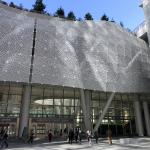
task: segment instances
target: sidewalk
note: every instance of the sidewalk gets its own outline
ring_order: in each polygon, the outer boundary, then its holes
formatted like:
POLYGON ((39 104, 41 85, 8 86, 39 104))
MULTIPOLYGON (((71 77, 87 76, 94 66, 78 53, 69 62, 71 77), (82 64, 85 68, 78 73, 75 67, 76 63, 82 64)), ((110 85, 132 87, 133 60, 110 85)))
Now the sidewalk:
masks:
POLYGON ((127 143, 122 143, 120 139, 118 140, 113 140, 113 144, 112 145, 108 145, 107 140, 100 140, 98 144, 95 143, 95 141, 92 141, 92 145, 89 145, 87 141, 83 141, 80 145, 79 143, 68 144, 67 141, 63 141, 48 143, 49 142, 38 143, 34 142, 33 144, 26 144, 15 142, 17 143, 10 143, 9 148, 5 149, 8 150, 49 150, 47 149, 56 150, 85 150, 89 149, 94 150, 128 150, 126 149, 135 150, 137 149, 142 150, 150 150, 150 138, 130 138, 131 141, 128 143, 129 138, 126 142, 127 143))

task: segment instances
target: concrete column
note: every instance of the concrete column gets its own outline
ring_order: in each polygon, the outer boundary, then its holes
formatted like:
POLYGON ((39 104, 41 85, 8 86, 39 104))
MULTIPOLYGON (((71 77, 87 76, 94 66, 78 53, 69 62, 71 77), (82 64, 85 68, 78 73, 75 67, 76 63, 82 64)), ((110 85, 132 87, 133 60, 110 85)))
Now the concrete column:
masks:
POLYGON ((19 126, 19 138, 20 136, 21 138, 24 131, 24 135, 25 137, 28 133, 27 134, 28 130, 29 116, 29 114, 30 100, 31 90, 31 86, 28 85, 24 87, 23 91, 23 95, 22 100, 20 113, 19 126))
POLYGON ((97 131, 106 113, 114 97, 115 93, 114 91, 110 96, 105 106, 101 115, 98 120, 98 121, 95 126, 94 131, 94 132, 97 131))
POLYGON ((148 136, 150 136, 150 117, 148 108, 148 104, 145 100, 143 103, 144 112, 145 120, 145 121, 147 133, 148 136))
POLYGON ((91 91, 80 89, 81 97, 81 105, 83 112, 85 127, 85 131, 90 130, 91 130, 91 125, 90 110, 91 96, 91 91))
POLYGON ((134 107, 135 115, 136 129, 139 136, 144 136, 143 124, 142 123, 141 109, 139 101, 134 101, 134 107))

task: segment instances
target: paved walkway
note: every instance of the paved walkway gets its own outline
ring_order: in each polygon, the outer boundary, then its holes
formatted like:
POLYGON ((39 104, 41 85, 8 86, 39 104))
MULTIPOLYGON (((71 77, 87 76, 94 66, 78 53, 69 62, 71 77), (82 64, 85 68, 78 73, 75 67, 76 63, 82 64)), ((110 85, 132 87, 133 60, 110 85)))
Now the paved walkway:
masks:
POLYGON ((137 150, 135 149, 144 150, 150 150, 150 138, 139 138, 135 139, 131 138, 133 139, 127 139, 113 140, 113 144, 109 146, 106 140, 101 141, 101 139, 97 145, 93 140, 92 145, 90 145, 86 142, 81 143, 83 144, 79 144, 73 143, 71 146, 71 144, 59 142, 49 143, 34 144, 32 145, 28 144, 14 143, 10 143, 9 148, 5 149, 8 150, 49 150, 47 149, 54 150, 137 150))

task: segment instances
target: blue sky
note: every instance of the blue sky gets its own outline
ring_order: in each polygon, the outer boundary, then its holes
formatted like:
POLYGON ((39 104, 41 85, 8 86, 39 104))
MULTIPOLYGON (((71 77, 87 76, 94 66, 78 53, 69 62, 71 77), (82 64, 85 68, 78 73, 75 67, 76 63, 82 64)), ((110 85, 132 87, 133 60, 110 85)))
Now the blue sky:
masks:
MULTIPOLYGON (((141 0, 43 0, 43 2, 47 5, 46 10, 52 14, 58 9, 56 8, 62 7, 64 8, 66 15, 69 11, 73 11, 77 17, 77 18, 82 17, 80 18, 84 18, 85 13, 90 12, 95 20, 99 20, 101 16, 105 13, 112 19, 112 18, 117 22, 118 22, 122 21, 125 27, 127 27, 131 29, 132 30, 138 26, 143 20, 144 22, 144 14, 142 8, 139 8, 139 6, 141 2, 141 0)), ((19 5, 20 3, 23 4, 24 7, 29 9, 32 8, 33 3, 34 5, 35 0, 4 0, 7 2, 13 1, 14 3, 19 5)))

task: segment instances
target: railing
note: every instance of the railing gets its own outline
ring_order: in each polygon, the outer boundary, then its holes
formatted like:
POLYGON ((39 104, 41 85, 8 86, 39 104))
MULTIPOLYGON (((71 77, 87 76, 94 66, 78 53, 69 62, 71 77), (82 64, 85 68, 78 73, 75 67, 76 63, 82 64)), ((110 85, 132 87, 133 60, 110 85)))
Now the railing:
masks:
POLYGON ((140 25, 133 30, 134 33, 139 37, 143 35, 143 34, 147 32, 147 26, 145 21, 143 21, 140 25))

